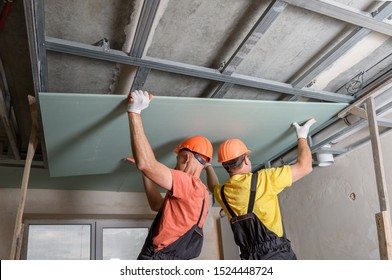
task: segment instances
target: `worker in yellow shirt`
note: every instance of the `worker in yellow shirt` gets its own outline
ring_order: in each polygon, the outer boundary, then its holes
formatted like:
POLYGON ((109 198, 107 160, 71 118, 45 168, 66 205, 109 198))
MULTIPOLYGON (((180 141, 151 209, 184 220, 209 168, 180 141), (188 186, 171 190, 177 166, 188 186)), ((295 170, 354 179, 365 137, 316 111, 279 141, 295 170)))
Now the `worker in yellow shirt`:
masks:
POLYGON ((310 119, 302 127, 294 122, 298 139, 298 155, 296 164, 275 168, 262 169, 253 173, 251 171, 251 162, 248 156, 251 152, 240 139, 228 139, 220 145, 218 152, 218 162, 220 162, 231 177, 222 185, 217 185, 210 189, 226 213, 230 222, 236 244, 240 247, 240 259, 297 259, 291 247, 290 242, 286 237, 283 227, 278 198, 280 192, 308 174, 312 171, 312 160, 311 151, 307 141, 310 126, 315 123, 316 119, 310 119))

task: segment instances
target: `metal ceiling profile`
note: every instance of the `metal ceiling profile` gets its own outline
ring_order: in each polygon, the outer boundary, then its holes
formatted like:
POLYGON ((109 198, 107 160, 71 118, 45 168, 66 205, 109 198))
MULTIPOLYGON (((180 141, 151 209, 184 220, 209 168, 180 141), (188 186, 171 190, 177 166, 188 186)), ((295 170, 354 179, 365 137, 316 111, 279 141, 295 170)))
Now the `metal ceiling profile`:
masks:
POLYGON ((215 69, 176 62, 155 58, 145 56, 144 58, 131 57, 125 54, 121 51, 111 50, 108 52, 104 52, 98 47, 69 41, 55 38, 46 37, 44 44, 46 50, 53 51, 98 59, 108 61, 158 70, 164 72, 169 72, 194 77, 234 84, 249 87, 268 90, 272 92, 301 96, 314 99, 335 102, 350 102, 354 100, 354 97, 329 92, 305 89, 297 89, 288 84, 259 78, 238 74, 233 74, 229 76, 224 75, 215 69))
MULTIPOLYGON (((0 92, 0 115, 5 132, 8 142, 8 147, 7 147, 9 155, 16 160, 20 160, 21 159, 17 137, 16 133, 17 131, 17 124, 15 118, 13 107, 11 106, 9 90, 6 77, 2 60, 0 59, 0 85, 1 83, 0 92)), ((1 138, 0 141, 1 146, 0 151, 0 158, 3 153, 4 144, 1 138)))
MULTIPOLYGON (((144 1, 143 4, 138 23, 134 37, 132 41, 132 45, 130 50, 129 55, 133 57, 141 58, 144 54, 148 38, 151 31, 152 26, 161 0, 154 0, 152 1, 144 1)), ((135 77, 133 79, 133 84, 130 90, 135 90, 143 88, 143 86, 151 69, 146 67, 138 67, 135 77)))
MULTIPOLYGON (((246 37, 241 43, 239 47, 230 58, 227 63, 223 63, 222 67, 219 71, 225 75, 232 75, 245 57, 259 40, 266 31, 273 23, 276 18, 277 18, 287 5, 286 3, 279 1, 272 1, 271 3, 251 30, 246 37)), ((219 86, 211 96, 213 98, 222 98, 227 92, 234 84, 226 82, 219 86)))
MULTIPOLYGON (((2 59, 0 56, 0 119, 1 117, 0 127, 2 128, 0 134, 0 158, 4 158, 4 154, 7 154, 7 158, 9 157, 16 160, 20 160, 20 154, 18 142, 16 133, 17 129, 14 113, 10 100, 10 96, 8 84, 2 59)), ((10 10, 13 3, 9 1, 5 1, 0 4, 0 32, 2 31, 7 19, 10 10)))
MULTIPOLYGON (((345 53, 356 45, 360 41, 370 34, 372 30, 368 28, 363 27, 359 27, 354 30, 333 48, 325 55, 320 59, 301 76, 292 83, 295 88, 301 88, 305 86, 312 80, 322 72, 325 68, 329 66, 340 57, 345 53)), ((381 21, 388 18, 392 12, 392 3, 385 3, 377 9, 374 13, 373 19, 381 21)))
MULTIPOLYGON (((361 10, 350 7, 346 5, 342 4, 337 1, 327 0, 305 0, 307 1, 299 0, 284 0, 286 3, 318 13, 330 17, 347 22, 356 26, 363 27, 392 37, 392 30, 390 24, 383 21, 382 18, 375 16, 371 13, 365 12, 361 10)), ((383 3, 384 7, 392 3, 383 3)), ((386 15, 390 15, 390 13, 386 15)))
MULTIPOLYGON (((350 106, 340 112, 334 122, 327 127, 313 134, 311 139, 312 145, 311 149, 313 154, 322 153, 330 153, 338 157, 361 146, 370 141, 370 137, 368 133, 364 133, 358 137, 349 137, 362 130, 367 130, 368 124, 366 113, 365 116, 357 114, 350 114, 350 106), (325 147, 326 145, 331 145, 327 150, 325 147)), ((390 132, 392 128, 392 120, 390 120, 392 113, 392 72, 387 76, 391 78, 382 78, 379 87, 372 87, 371 89, 363 90, 361 96, 374 96, 377 120, 380 130, 380 135, 390 132), (385 84, 385 79, 390 81, 385 84)), ((292 149, 278 156, 271 160, 273 166, 284 164, 290 164, 296 161, 296 150, 294 146, 292 149)), ((351 108, 358 108, 353 105, 351 108)))
MULTIPOLYGON (((108 47, 114 45, 108 33, 101 37, 109 38, 106 48, 80 41, 88 33, 77 29, 56 30, 54 26, 59 27, 65 25, 62 21, 67 20, 69 24, 84 25, 74 13, 67 18, 55 15, 54 10, 61 1, 23 0, 35 93, 49 91, 49 77, 49 67, 53 67, 53 58, 62 57, 88 58, 96 61, 116 64, 108 94, 127 94, 129 90, 146 87, 154 89, 161 88, 161 79, 171 78, 180 79, 195 78, 191 81, 203 81, 203 86, 195 85, 190 86, 199 90, 198 97, 241 99, 279 100, 344 103, 353 103, 358 100, 363 92, 353 94, 340 90, 347 81, 383 57, 387 57, 388 43, 377 53, 379 46, 392 37, 390 18, 392 11, 392 2, 375 1, 291 0, 278 0, 258 2, 246 1, 240 4, 236 2, 235 8, 222 11, 222 20, 220 24, 244 27, 242 29, 222 28, 215 31, 220 36, 213 39, 229 45, 225 47, 225 52, 218 47, 213 61, 225 61, 218 67, 214 68, 210 59, 203 62, 188 60, 180 45, 193 37, 209 35, 203 33, 202 21, 208 19, 208 12, 220 7, 226 7, 227 3, 183 1, 177 3, 168 0, 138 1, 127 2, 129 10, 124 12, 128 26, 104 30, 114 32, 124 32, 126 39, 121 42, 123 50, 108 47), (337 62, 357 48, 359 44, 378 33, 381 37, 374 48, 375 58, 367 60, 365 56, 351 59, 349 72, 338 68, 334 77, 327 78, 322 75, 339 67, 337 62), (290 48, 279 48, 279 38, 287 38, 286 29, 294 24, 294 20, 307 29, 287 30, 297 37, 300 32, 312 34, 331 28, 333 30, 323 39, 305 36, 302 42, 296 43, 297 38, 289 38, 290 48), (279 68, 285 65, 282 51, 287 51, 294 58, 300 57, 284 79, 280 77, 279 68), (176 36, 179 46, 172 46, 174 56, 162 55, 157 49, 171 46, 161 38, 176 36), (190 29, 173 30, 173 26, 177 26, 172 13, 178 14, 180 7, 182 16, 189 16, 194 21, 184 22, 182 28, 188 24, 190 29), (249 63, 256 59, 260 60, 260 69, 250 69, 249 63), (265 49, 267 54, 274 54, 263 67, 265 49), (197 25, 198 34, 186 34, 186 30, 192 30, 197 25), (227 22, 228 15, 237 16, 232 23, 227 22), (255 95, 242 95, 242 90, 250 92, 255 95), (281 53, 274 53, 267 48, 275 48, 281 53), (177 57, 176 52, 182 53, 182 57, 177 57), (308 24, 316 23, 310 29, 308 24), (286 37, 279 37, 279 31, 286 37), (206 16, 198 21, 200 15, 206 16), (359 65, 365 59, 364 66, 359 65), (275 69, 270 71, 268 65, 275 69), (296 52, 289 51, 296 48, 296 52), (278 57, 282 60, 273 60, 278 57)), ((330 120, 314 133, 314 152, 332 136, 326 132, 338 128, 341 139, 347 125, 347 118, 354 119, 351 115, 344 120, 336 118, 330 120)), ((389 71, 374 70, 371 77, 367 77, 362 86, 369 88, 374 84, 378 84, 389 71)), ((196 56, 203 56, 207 49, 199 50, 199 45, 187 51, 196 56)), ((45 139, 41 137, 44 158, 46 162, 45 139)), ((273 161, 289 151, 283 151, 270 160, 273 161)), ((115 14, 107 13, 106 25, 115 14)), ((95 24, 103 29, 106 22, 95 24)), ((57 92, 68 92, 59 86, 57 92)), ((187 96, 186 87, 180 96, 187 96)), ((82 3, 72 3, 81 8, 82 3)), ((383 120, 383 125, 389 125, 388 121, 383 120)), ((166 88, 165 95, 171 95, 166 88)), ((198 42, 205 37, 197 37, 198 42)), ((115 3, 121 9, 121 4, 115 3)))

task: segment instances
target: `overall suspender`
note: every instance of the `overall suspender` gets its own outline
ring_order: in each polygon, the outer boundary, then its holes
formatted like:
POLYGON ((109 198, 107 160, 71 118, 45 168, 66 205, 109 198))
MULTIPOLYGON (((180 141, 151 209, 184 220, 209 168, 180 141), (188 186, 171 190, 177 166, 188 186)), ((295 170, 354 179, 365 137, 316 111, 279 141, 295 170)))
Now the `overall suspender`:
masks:
POLYGON ((205 197, 206 196, 203 197, 202 207, 197 223, 198 226, 200 227, 199 224, 202 217, 202 215, 204 211, 205 197))
MULTIPOLYGON (((251 184, 249 200, 248 205, 247 213, 252 213, 253 211, 255 199, 256 192, 256 188, 258 176, 258 172, 254 172, 253 174, 252 172, 251 184)), ((233 210, 232 210, 227 201, 224 192, 224 184, 221 189, 221 196, 222 200, 225 205, 225 206, 232 217, 236 217, 237 215, 236 216, 233 210)))
POLYGON ((290 246, 290 241, 286 238, 285 234, 281 237, 278 236, 266 227, 260 219, 252 212, 255 204, 256 189, 258 172, 252 174, 248 207, 246 214, 236 215, 228 203, 224 193, 224 186, 222 186, 220 194, 223 203, 232 217, 230 223, 234 236, 235 243, 239 246, 241 259, 296 259, 296 257, 290 246))

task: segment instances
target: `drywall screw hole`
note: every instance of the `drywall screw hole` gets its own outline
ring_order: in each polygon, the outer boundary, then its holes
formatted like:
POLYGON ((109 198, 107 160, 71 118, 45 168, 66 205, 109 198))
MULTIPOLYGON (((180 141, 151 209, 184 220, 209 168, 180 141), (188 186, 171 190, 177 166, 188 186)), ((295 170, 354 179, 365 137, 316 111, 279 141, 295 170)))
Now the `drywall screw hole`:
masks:
POLYGON ((356 195, 354 192, 350 194, 349 197, 353 202, 356 198, 356 195))

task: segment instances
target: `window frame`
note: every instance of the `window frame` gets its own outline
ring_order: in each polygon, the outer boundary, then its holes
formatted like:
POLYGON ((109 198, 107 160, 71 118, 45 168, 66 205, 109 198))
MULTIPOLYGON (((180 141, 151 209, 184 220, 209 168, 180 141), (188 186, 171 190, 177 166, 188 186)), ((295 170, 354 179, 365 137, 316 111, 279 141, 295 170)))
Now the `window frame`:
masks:
POLYGON ((96 260, 103 260, 103 230, 106 228, 147 228, 147 230, 149 230, 152 223, 152 220, 143 219, 135 220, 101 220, 97 221, 96 226, 96 239, 95 237, 96 243, 96 260))
POLYGON ((86 219, 80 218, 28 218, 24 220, 23 227, 24 225, 20 259, 25 260, 27 259, 27 257, 29 230, 30 225, 90 225, 90 260, 103 260, 103 230, 106 228, 146 228, 149 230, 153 220, 152 218, 133 218, 119 219, 97 218, 92 219, 88 218, 86 219))

